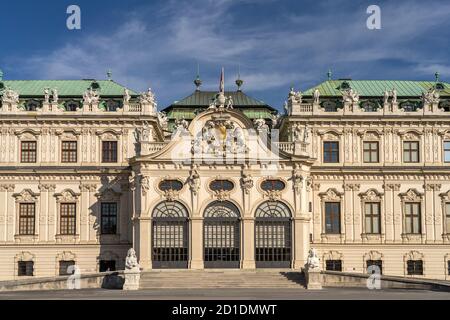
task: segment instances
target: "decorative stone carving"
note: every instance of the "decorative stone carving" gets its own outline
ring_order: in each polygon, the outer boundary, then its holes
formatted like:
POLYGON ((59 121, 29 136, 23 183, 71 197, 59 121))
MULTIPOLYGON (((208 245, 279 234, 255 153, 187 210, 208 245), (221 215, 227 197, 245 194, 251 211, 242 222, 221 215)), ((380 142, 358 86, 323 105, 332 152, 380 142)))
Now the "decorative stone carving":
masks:
POLYGON ((155 95, 150 87, 147 91, 148 92, 142 93, 139 97, 139 99, 140 103, 145 104, 150 104, 154 106, 156 106, 156 100, 155 95))
POLYGON ((309 251, 309 252, 307 260, 307 268, 309 270, 307 271, 320 269, 320 260, 318 255, 316 249, 312 248, 309 251))
POLYGON ((0 184, 0 191, 2 191, 13 192, 15 188, 15 185, 13 184, 0 184))
POLYGON ((258 119, 254 119, 254 121, 253 121, 255 129, 259 132, 264 131, 268 131, 269 128, 264 119, 260 118, 258 119))
POLYGON ((35 193, 31 190, 30 189, 26 189, 19 193, 13 194, 13 196, 16 200, 16 202, 35 202, 38 200, 39 194, 40 193, 35 193))
POLYGON ((245 194, 249 194, 251 189, 253 188, 254 184, 253 180, 251 175, 249 174, 244 173, 241 179, 241 186, 245 193, 245 194))
POLYGON ((58 91, 57 88, 54 88, 52 91, 52 103, 57 104, 59 101, 58 91))
POLYGON ((131 97, 131 96, 128 89, 126 88, 124 89, 123 102, 125 104, 129 104, 131 97))
POLYGON ((141 188, 143 195, 146 195, 147 193, 150 189, 149 177, 142 175, 140 177, 140 182, 141 188))
POLYGON ((83 104, 88 106, 97 105, 99 101, 100 97, 99 93, 91 88, 89 88, 83 95, 83 104))
POLYGON ((358 103, 359 101, 359 95, 356 91, 351 88, 348 89, 343 91, 342 92, 344 102, 351 103, 358 103))
POLYGON ((162 128, 167 128, 168 122, 167 114, 164 112, 158 112, 157 114, 157 118, 159 123, 162 128))
POLYGON ((7 87, 3 92, 2 98, 1 100, 3 104, 18 104, 19 102, 19 94, 15 91, 10 88, 7 87))
POLYGON ((313 95, 314 101, 313 99, 314 104, 320 104, 320 91, 316 88, 314 91, 313 95))
POLYGON ((423 197, 423 193, 421 193, 415 189, 414 188, 410 188, 407 192, 403 193, 400 193, 399 196, 401 197, 402 201, 415 202, 419 202, 421 201, 423 197))
POLYGON ((57 202, 73 202, 77 201, 80 195, 80 193, 76 193, 72 190, 68 189, 66 189, 60 193, 54 195, 56 199, 57 202))
POLYGON ((288 97, 288 101, 290 101, 292 103, 298 103, 298 104, 302 103, 302 93, 300 91, 296 92, 295 93, 294 88, 291 87, 288 97))
POLYGON ((343 195, 344 194, 338 191, 334 188, 329 188, 326 192, 322 193, 319 193, 320 198, 321 196, 322 201, 340 201, 343 195))
POLYGON ((305 179, 301 173, 299 172, 294 172, 292 177, 293 185, 294 190, 298 193, 300 192, 303 184, 304 179, 305 179))
POLYGON ((363 201, 371 202, 375 202, 383 200, 382 199, 383 193, 378 192, 376 189, 368 189, 366 192, 362 193, 359 194, 359 195, 363 201))
POLYGON ((191 171, 191 174, 188 180, 188 182, 190 189, 194 196, 196 196, 197 195, 200 188, 200 174, 199 176, 197 169, 196 171, 195 169, 191 171))
POLYGON ((188 120, 187 122, 184 118, 175 121, 175 131, 173 132, 179 132, 177 131, 186 132, 187 130, 189 125, 188 120))
POLYGON ((439 103, 440 96, 438 91, 433 87, 431 88, 427 92, 423 92, 422 95, 422 100, 424 104, 430 104, 439 103))
POLYGON ((140 269, 138 261, 135 250, 132 248, 130 248, 127 253, 126 259, 125 262, 125 270, 136 271, 140 271, 140 269))
POLYGON ((116 201, 120 200, 121 193, 114 191, 111 187, 107 187, 107 188, 99 193, 95 194, 98 200, 103 201, 116 201))

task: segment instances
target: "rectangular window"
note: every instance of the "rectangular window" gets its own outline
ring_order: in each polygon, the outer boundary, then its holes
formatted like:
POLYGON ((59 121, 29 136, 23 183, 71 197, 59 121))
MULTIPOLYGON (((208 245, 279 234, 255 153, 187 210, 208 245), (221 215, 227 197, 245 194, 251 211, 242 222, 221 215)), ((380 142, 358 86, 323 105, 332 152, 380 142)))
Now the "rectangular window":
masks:
POLYGON ((22 203, 20 204, 19 205, 19 235, 34 235, 35 233, 35 204, 33 203, 22 203))
POLYGON ((444 144, 444 162, 450 162, 450 141, 445 141, 444 144))
POLYGON ((21 162, 24 163, 33 163, 37 162, 37 143, 34 141, 22 141, 21 144, 21 162))
POLYGON ((59 275, 61 276, 65 276, 73 274, 75 270, 74 268, 75 264, 75 261, 71 260, 66 260, 68 261, 59 261, 59 275))
POLYGON ((367 163, 378 163, 379 161, 379 143, 377 142, 364 142, 363 144, 364 162, 367 163))
POLYGON ((75 141, 63 141, 62 144, 62 152, 61 161, 65 163, 76 163, 77 161, 77 142, 75 141))
POLYGON ((19 261, 18 264, 18 276, 33 276, 34 270, 34 262, 32 261, 19 261))
POLYGON ((102 144, 102 162, 107 163, 112 163, 117 162, 117 141, 103 141, 102 144))
POLYGON ((419 162, 419 142, 415 141, 407 141, 403 142, 403 161, 406 163, 415 163, 419 162))
POLYGON ((421 232, 421 212, 420 203, 405 203, 405 226, 406 228, 405 232, 409 234, 420 234, 421 232))
POLYGON ((323 145, 323 157, 324 163, 339 163, 339 142, 324 142, 323 145))
POLYGON ((62 203, 60 206, 60 234, 63 235, 75 235, 76 233, 76 204, 74 203, 62 203))
POLYGON ((447 263, 447 270, 449 276, 450 274, 450 260, 448 260, 447 263))
POLYGON ((325 233, 332 234, 339 234, 340 232, 340 202, 326 202, 325 205, 325 233))
POLYGON ((379 273, 381 276, 382 272, 382 260, 367 260, 366 263, 368 273, 371 274, 376 273, 376 271, 378 267, 379 273), (369 268, 371 267, 372 267, 370 271, 369 268), (377 268, 375 268, 376 266, 377 268))
POLYGON ((101 203, 101 233, 104 234, 116 234, 117 230, 117 203, 101 203))
POLYGON ((450 234, 450 202, 447 202, 445 205, 445 211, 446 209, 445 216, 445 222, 444 222, 446 227, 445 232, 448 234, 450 234))
POLYGON ((380 203, 378 202, 366 202, 365 205, 365 232, 371 234, 377 234, 381 233, 380 226, 380 203))
POLYGON ((326 260, 326 270, 329 271, 342 271, 342 260, 326 260))
POLYGON ((423 275, 423 261, 421 260, 408 260, 407 263, 407 274, 410 275, 423 275))
POLYGON ((100 260, 99 267, 99 272, 116 271, 116 261, 114 260, 100 260))

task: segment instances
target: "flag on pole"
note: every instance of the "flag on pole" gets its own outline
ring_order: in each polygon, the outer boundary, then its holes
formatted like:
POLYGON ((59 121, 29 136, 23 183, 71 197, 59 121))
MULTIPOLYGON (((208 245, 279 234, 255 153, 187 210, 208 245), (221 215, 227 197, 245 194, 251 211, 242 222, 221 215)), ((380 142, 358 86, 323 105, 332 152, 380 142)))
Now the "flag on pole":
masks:
POLYGON ((224 92, 224 69, 222 66, 220 81, 220 85, 219 92, 224 92))

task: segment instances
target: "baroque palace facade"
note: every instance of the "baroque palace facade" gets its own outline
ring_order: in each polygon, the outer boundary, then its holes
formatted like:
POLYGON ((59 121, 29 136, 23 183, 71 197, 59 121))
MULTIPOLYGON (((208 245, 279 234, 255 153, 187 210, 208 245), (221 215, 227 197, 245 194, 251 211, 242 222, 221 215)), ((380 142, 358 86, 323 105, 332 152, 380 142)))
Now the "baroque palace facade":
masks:
POLYGON ((109 80, 17 81, 0 80, 1 99, 0 120, 0 280, 63 275, 74 265, 83 273, 123 269, 127 250, 134 246, 143 270, 162 268, 294 268, 303 269, 310 247, 317 249, 324 270, 364 273, 369 266, 378 266, 383 274, 441 279, 448 279, 450 270, 450 84, 441 81, 380 81, 328 80, 302 93, 291 90, 282 116, 265 103, 247 96, 241 89, 242 80, 237 79, 237 91, 224 91, 223 74, 219 91, 200 91, 201 80, 197 77, 195 93, 158 112, 153 91, 140 94, 109 80))

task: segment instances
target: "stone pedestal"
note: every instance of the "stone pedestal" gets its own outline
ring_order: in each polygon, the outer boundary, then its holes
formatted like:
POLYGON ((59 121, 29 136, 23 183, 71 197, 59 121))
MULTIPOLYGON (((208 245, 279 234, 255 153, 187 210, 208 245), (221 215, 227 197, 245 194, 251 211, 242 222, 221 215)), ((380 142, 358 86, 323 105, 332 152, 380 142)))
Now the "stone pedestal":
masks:
POLYGON ((308 290, 321 290, 322 288, 322 276, 320 270, 316 270, 314 269, 308 270, 308 268, 307 267, 305 272, 306 278, 306 285, 308 290))
POLYGON ((139 289, 140 281, 140 270, 132 269, 130 270, 125 270, 124 273, 125 281, 123 286, 123 290, 137 290, 139 289))

